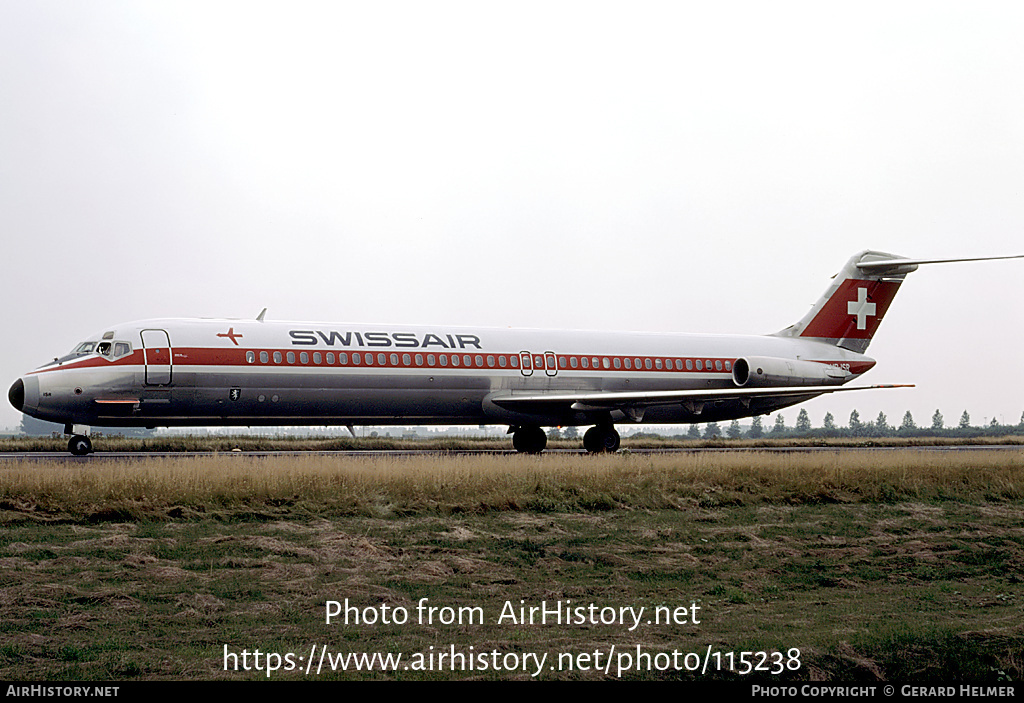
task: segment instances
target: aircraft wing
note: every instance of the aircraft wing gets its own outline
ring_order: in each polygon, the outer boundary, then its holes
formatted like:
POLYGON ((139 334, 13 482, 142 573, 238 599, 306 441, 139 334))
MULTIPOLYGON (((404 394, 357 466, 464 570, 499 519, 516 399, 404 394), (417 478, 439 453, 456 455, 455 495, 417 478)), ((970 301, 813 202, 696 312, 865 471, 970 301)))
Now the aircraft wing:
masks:
POLYGON ((706 402, 764 398, 816 397, 820 394, 847 391, 913 387, 913 383, 863 386, 813 386, 746 388, 715 388, 709 389, 627 392, 609 392, 593 391, 536 393, 532 392, 522 393, 510 392, 504 395, 493 396, 490 400, 497 405, 510 409, 527 406, 548 405, 569 405, 571 410, 596 410, 618 408, 638 408, 688 402, 706 402))

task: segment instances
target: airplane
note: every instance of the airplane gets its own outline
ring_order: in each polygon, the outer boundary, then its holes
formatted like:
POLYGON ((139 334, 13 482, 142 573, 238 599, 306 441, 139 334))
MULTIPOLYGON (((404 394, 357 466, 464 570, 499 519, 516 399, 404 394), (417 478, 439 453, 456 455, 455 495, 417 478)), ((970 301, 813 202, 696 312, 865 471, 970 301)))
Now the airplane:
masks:
POLYGON ((25 374, 10 387, 9 400, 17 410, 42 420, 64 424, 72 455, 92 453, 91 426, 120 427, 338 425, 353 429, 354 425, 507 424, 516 451, 533 454, 545 450, 544 427, 592 425, 583 436, 583 448, 592 453, 617 451, 620 441, 615 423, 708 423, 767 414, 832 392, 900 387, 846 385, 876 365, 865 352, 906 275, 924 264, 1020 258, 1024 255, 962 259, 912 259, 866 249, 850 259, 810 311, 794 324, 770 335, 691 335, 266 321, 265 310, 255 319, 152 319, 116 325, 87 338, 66 355, 25 374))

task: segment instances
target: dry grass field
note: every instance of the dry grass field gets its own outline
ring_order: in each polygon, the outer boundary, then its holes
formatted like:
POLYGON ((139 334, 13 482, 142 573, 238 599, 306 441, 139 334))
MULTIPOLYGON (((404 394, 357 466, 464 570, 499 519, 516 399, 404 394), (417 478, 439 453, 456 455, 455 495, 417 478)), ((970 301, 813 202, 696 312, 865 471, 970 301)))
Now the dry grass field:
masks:
POLYGON ((753 451, 690 455, 338 457, 304 456, 261 458, 238 454, 50 465, 10 460, 0 463, 0 673, 6 679, 236 679, 469 678, 1003 681, 1024 679, 1024 451, 936 452, 911 450, 779 454, 753 451), (517 608, 592 607, 585 622, 520 623, 517 608), (348 600, 350 619, 325 620, 327 602, 348 600), (364 661, 342 657, 378 652, 402 659, 364 661), (650 619, 658 607, 678 615, 672 622, 650 619), (405 612, 407 621, 384 620, 405 612))

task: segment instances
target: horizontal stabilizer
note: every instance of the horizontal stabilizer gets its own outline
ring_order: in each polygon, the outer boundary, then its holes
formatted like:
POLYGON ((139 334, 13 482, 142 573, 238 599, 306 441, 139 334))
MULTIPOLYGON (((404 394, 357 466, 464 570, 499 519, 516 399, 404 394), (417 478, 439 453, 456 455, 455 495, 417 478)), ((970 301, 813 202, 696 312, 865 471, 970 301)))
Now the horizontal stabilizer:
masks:
POLYGON ((900 269, 904 267, 915 267, 924 264, 981 261, 1024 258, 1024 255, 1014 255, 1010 256, 984 257, 942 259, 914 259, 894 258, 879 260, 873 260, 857 262, 856 267, 864 272, 879 273, 887 273, 894 269, 900 269))

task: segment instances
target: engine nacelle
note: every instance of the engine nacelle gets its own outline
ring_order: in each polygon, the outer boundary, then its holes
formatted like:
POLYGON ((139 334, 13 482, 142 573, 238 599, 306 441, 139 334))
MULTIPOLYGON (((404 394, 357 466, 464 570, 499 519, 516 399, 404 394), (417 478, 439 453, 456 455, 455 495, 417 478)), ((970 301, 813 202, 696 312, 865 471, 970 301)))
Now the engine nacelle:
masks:
POLYGON ((838 366, 803 360, 763 357, 747 357, 736 359, 733 365, 733 379, 738 387, 777 387, 832 385, 840 385, 850 377, 850 372, 838 366))

